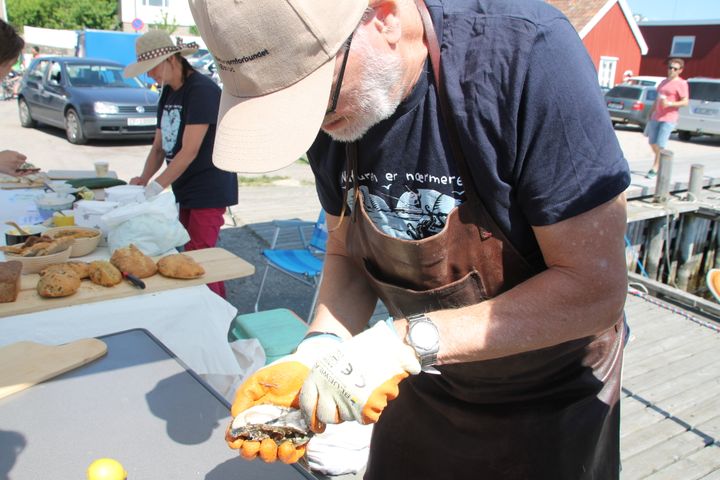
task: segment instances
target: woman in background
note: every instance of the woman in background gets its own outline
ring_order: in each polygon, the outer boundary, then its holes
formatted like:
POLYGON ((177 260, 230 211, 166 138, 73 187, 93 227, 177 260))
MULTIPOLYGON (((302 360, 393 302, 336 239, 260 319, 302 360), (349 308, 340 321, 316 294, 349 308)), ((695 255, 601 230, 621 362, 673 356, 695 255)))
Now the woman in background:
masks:
MULTIPOLYGON (((179 218, 189 233, 190 240, 185 246, 185 251, 212 247, 216 245, 226 208, 238 202, 238 187, 236 174, 218 169, 212 162, 212 157, 221 90, 213 81, 194 70, 183 56, 197 50, 197 45, 173 44, 168 34, 160 30, 153 30, 139 37, 136 43, 137 62, 128 66, 123 74, 128 78, 146 73, 161 86, 161 95, 157 113, 158 127, 141 176, 131 179, 130 184, 146 186, 146 197, 153 197, 170 185, 180 206, 179 218), (161 169, 164 159, 167 163, 166 167, 153 181, 153 176, 161 169)), ((225 289, 222 281, 207 285, 220 296, 225 297, 225 289)))

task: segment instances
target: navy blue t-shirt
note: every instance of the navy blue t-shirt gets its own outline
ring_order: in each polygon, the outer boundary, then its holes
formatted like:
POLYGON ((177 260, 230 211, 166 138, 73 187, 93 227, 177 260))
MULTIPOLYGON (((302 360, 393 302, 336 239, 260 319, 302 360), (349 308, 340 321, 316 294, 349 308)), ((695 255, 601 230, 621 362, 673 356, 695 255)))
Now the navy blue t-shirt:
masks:
MULTIPOLYGON (((539 250, 530 226, 550 225, 592 209, 622 193, 630 183, 629 169, 618 143, 597 84, 597 73, 575 29, 558 10, 538 0, 426 0, 438 34, 442 39, 442 75, 459 132, 461 144, 475 188, 487 209, 515 247, 528 258, 537 256, 539 250)), ((425 73, 392 117, 372 127, 358 143, 360 185, 370 217, 384 233, 403 239, 423 238, 441 230, 447 212, 465 199, 463 183, 451 152, 447 131, 441 116, 432 74, 427 63, 425 73)), ((346 163, 345 146, 321 132, 308 153, 322 207, 331 215, 341 214, 346 163)))
POLYGON ((168 86, 164 87, 159 101, 158 120, 162 135, 162 147, 166 154, 166 160, 169 164, 181 149, 185 125, 198 124, 208 124, 209 126, 197 155, 180 177, 172 183, 172 189, 181 208, 220 208, 238 204, 238 186, 236 173, 220 170, 212 162, 212 157, 221 91, 215 83, 204 75, 196 72, 190 75, 178 90, 174 91, 168 86))

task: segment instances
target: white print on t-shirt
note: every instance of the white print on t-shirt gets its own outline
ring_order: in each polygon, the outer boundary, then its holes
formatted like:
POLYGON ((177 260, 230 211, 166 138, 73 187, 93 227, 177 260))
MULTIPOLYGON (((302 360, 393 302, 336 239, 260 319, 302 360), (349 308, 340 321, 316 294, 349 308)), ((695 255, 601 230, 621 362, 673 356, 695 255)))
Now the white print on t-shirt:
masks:
POLYGON ((182 105, 166 105, 161 119, 162 147, 166 154, 170 154, 174 153, 174 149, 176 144, 181 123, 181 119, 182 105))
MULTIPOLYGON (((461 204, 461 200, 430 189, 409 190, 403 193, 397 199, 393 198, 394 208, 390 207, 382 196, 369 193, 368 186, 361 185, 360 190, 362 194, 364 208, 372 222, 384 233, 395 238, 409 240, 417 240, 431 236, 439 232, 444 228, 447 217, 451 210, 461 204)), ((352 210, 354 206, 354 189, 350 188, 348 192, 348 204, 352 210)))

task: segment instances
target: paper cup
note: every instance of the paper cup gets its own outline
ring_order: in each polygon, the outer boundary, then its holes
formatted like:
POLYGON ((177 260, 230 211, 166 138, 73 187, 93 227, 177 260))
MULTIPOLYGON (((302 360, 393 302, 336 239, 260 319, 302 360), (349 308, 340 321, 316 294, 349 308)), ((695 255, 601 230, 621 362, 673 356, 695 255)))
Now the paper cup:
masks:
POLYGON ((95 172, 97 177, 107 177, 109 172, 109 163, 105 161, 99 161, 94 163, 95 172))

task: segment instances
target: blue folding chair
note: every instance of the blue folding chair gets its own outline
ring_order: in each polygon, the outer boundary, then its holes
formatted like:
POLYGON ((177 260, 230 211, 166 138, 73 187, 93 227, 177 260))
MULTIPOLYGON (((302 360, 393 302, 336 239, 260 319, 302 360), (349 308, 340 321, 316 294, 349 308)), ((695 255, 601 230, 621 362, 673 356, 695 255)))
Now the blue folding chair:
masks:
POLYGON ((274 221, 275 230, 270 248, 263 250, 262 254, 265 258, 266 266, 254 308, 257 313, 268 272, 270 267, 283 273, 306 285, 314 287, 314 293, 307 321, 309 322, 314 312, 318 294, 318 288, 321 278, 327 238, 327 227, 325 219, 325 212, 321 211, 316 222, 294 221, 274 221), (286 228, 295 228, 302 243, 302 248, 281 249, 276 247, 281 230, 286 228), (313 225, 313 231, 309 242, 307 242, 303 229, 313 225))

